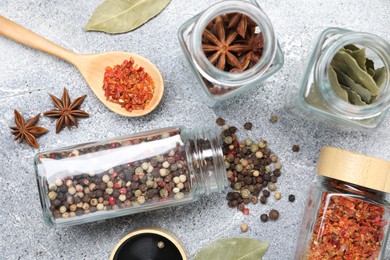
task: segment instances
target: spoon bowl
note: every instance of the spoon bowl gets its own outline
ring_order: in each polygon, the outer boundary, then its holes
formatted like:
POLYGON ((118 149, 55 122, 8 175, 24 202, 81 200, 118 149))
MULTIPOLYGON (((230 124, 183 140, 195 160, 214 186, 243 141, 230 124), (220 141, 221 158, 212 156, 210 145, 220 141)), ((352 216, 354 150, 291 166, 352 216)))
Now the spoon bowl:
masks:
POLYGON ((164 92, 164 83, 161 73, 155 65, 145 58, 136 54, 125 52, 110 52, 94 54, 77 54, 71 51, 65 49, 46 39, 23 27, 1 16, 0 17, 0 34, 20 43, 55 56, 72 64, 78 69, 91 89, 99 100, 110 110, 123 116, 132 117, 137 117, 145 115, 149 113, 155 109, 161 100, 164 92), (134 58, 134 64, 144 68, 147 73, 152 77, 155 87, 154 93, 152 99, 144 110, 134 110, 130 112, 123 108, 119 104, 107 101, 102 88, 104 76, 105 68, 109 66, 113 67, 118 64, 122 64, 123 60, 128 60, 134 58))

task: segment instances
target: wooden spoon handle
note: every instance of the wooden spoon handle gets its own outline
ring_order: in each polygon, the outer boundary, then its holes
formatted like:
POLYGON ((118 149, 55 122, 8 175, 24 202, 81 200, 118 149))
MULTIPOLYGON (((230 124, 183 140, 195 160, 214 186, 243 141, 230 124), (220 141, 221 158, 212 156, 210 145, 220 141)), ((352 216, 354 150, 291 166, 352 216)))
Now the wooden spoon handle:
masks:
POLYGON ((74 53, 61 47, 46 39, 23 27, 1 16, 0 17, 0 34, 5 36, 15 41, 25 45, 47 53, 55 56, 59 58, 67 61, 73 64, 73 62, 77 55, 74 53))

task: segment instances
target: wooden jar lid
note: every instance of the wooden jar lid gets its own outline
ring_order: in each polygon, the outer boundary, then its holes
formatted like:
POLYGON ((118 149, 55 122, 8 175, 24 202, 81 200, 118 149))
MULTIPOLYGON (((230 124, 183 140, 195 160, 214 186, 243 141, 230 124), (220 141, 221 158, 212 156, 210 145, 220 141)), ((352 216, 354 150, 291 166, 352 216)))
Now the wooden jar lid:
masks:
POLYGON ((319 175, 343 181, 383 192, 390 193, 390 162, 376 158, 337 148, 326 146, 322 148, 317 166, 317 172, 319 175))

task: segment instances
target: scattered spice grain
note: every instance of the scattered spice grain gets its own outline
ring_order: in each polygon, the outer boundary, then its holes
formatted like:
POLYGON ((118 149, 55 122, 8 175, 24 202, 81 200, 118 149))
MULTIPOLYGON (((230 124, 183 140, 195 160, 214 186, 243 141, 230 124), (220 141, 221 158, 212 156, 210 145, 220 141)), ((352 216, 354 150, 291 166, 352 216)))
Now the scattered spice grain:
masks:
POLYGON ((157 246, 159 249, 163 249, 165 247, 165 243, 163 241, 159 241, 157 244, 157 246))
POLYGON ((216 124, 219 126, 223 126, 225 124, 225 120, 223 118, 219 117, 216 119, 216 124))
POLYGON ((295 196, 292 194, 291 193, 288 197, 288 201, 290 202, 294 202, 295 200, 295 196))
POLYGON ((276 123, 278 120, 278 116, 273 114, 272 114, 270 118, 270 120, 272 123, 276 123))
POLYGON ((261 221, 263 222, 267 222, 268 220, 268 215, 266 214, 262 214, 260 217, 261 221))
POLYGON ((271 211, 270 209, 269 215, 269 219, 273 220, 277 220, 279 217, 279 212, 277 210, 273 209, 271 211))
POLYGON ((294 144, 292 147, 292 151, 295 152, 299 152, 300 148, 301 147, 297 144, 294 144))
POLYGON ((249 228, 248 224, 244 223, 240 225, 240 228, 243 233, 247 232, 249 228))
POLYGON ((251 122, 248 122, 244 124, 244 129, 249 130, 251 130, 253 125, 252 124, 251 122))

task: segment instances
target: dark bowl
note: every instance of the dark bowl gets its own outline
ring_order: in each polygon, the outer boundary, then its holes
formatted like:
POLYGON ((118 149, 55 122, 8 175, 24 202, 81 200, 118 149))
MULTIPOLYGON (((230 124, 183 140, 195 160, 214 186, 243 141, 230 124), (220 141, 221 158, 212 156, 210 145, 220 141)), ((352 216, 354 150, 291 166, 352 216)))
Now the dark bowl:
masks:
POLYGON ((123 238, 115 247, 111 255, 110 260, 183 260, 187 260, 185 253, 183 248, 177 240, 171 233, 159 228, 142 228, 144 229, 139 229, 132 232, 123 238))

